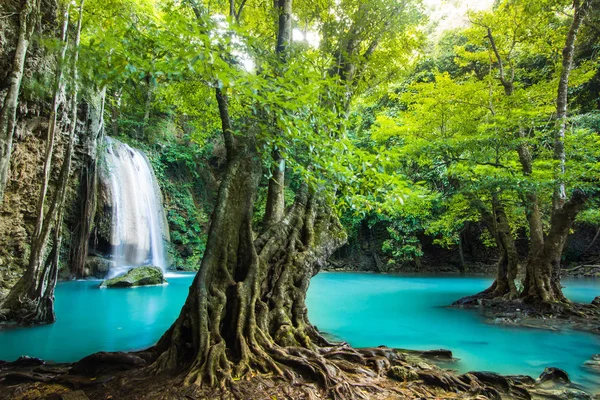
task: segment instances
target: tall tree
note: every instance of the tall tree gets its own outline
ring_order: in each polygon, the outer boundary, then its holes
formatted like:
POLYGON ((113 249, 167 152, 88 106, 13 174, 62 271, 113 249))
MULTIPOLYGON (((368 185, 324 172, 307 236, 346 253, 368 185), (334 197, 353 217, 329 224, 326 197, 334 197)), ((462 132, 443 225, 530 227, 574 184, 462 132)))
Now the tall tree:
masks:
POLYGON ((9 86, 0 113, 0 202, 2 202, 4 197, 4 193, 9 176, 10 161, 12 149, 13 136, 16 124, 16 114, 26 57, 32 35, 35 29, 40 6, 40 0, 23 0, 21 10, 19 14, 19 27, 18 36, 12 68, 9 77, 9 86))
MULTIPOLYGON (((560 281, 560 269, 562 253, 568 234, 577 215, 584 207, 587 197, 584 191, 578 188, 574 189, 570 198, 568 198, 564 180, 566 159, 565 146, 565 136, 567 125, 568 84, 572 68, 578 31, 591 5, 591 0, 573 0, 573 14, 562 52, 562 65, 557 92, 556 105, 556 124, 553 147, 553 157, 557 164, 554 176, 554 189, 549 232, 546 237, 540 238, 539 232, 531 232, 537 238, 531 241, 524 291, 525 298, 530 300, 548 302, 559 301, 563 302, 568 301, 562 292, 560 281)), ((539 229, 538 224, 534 224, 531 229, 539 229)), ((524 170, 527 164, 523 163, 524 170)), ((539 208, 536 204, 532 206, 539 208)))
MULTIPOLYGON (((219 81, 213 84, 227 156, 227 167, 221 182, 210 226, 206 250, 187 299, 177 320, 159 341, 154 350, 159 355, 152 367, 155 371, 177 370, 184 371, 185 383, 220 387, 256 373, 273 373, 288 380, 307 379, 318 382, 334 397, 350 395, 357 390, 346 380, 348 371, 356 371, 358 365, 347 364, 347 359, 364 363, 369 358, 388 365, 385 349, 361 353, 345 346, 331 346, 308 321, 305 299, 310 279, 324 264, 327 257, 345 241, 346 236, 335 215, 325 200, 325 186, 309 176, 301 175, 303 182, 296 192, 294 202, 279 220, 271 222, 263 233, 255 235, 252 223, 254 200, 262 172, 264 137, 260 136, 260 123, 249 117, 235 119, 232 115, 232 105, 243 100, 232 96, 241 94, 228 85, 221 69, 219 81)), ((281 87, 271 88, 269 93, 254 90, 250 93, 263 93, 267 100, 274 92, 286 99, 292 96, 292 90, 311 91, 310 86, 294 87, 303 80, 294 80, 291 86, 287 81, 301 70, 291 70, 277 78, 281 87)), ((306 152, 317 140, 325 141, 332 131, 321 133, 318 123, 311 123, 304 132, 309 138, 301 147, 306 152)), ((287 40, 291 3, 278 2, 286 11, 277 24, 278 38, 287 40)), ((308 105, 299 105, 292 111, 292 102, 276 102, 290 115, 308 105)), ((319 111, 324 109, 311 98, 311 106, 319 111)), ((286 121, 286 128, 295 128, 291 121, 286 121)), ((361 67, 364 59, 352 60, 361 67)), ((193 10, 196 16, 203 15, 202 10, 193 10)), ((302 137, 293 137, 289 140, 302 141, 302 137)), ((335 120, 328 128, 337 127, 335 120)), ((302 100, 300 95, 294 105, 302 100)), ((356 39, 361 35, 355 31, 356 39)))

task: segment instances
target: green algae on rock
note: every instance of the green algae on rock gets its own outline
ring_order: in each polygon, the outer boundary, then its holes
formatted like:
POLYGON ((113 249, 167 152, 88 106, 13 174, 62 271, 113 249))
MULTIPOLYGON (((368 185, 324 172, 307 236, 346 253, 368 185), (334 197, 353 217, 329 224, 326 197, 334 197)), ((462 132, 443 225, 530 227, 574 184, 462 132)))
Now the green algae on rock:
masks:
POLYGON ((160 268, 153 266, 142 266, 131 269, 123 275, 103 281, 99 287, 102 288, 122 288, 144 286, 165 284, 167 282, 164 277, 162 270, 160 268))

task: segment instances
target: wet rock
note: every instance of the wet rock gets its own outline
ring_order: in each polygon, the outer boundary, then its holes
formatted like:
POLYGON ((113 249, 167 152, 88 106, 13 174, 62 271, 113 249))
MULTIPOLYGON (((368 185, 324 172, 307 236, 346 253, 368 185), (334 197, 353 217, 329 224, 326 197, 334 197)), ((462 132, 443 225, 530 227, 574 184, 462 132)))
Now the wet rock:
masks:
POLYGON ((504 393, 510 390, 510 383, 508 378, 499 374, 492 372, 483 371, 479 372, 478 371, 468 372, 479 380, 493 387, 501 388, 504 393))
POLYGON ((404 382, 414 381, 419 379, 419 375, 414 371, 412 369, 400 366, 393 366, 388 372, 388 377, 399 381, 404 382))
POLYGON ((570 379, 566 371, 559 368, 551 367, 547 367, 542 373, 539 378, 539 382, 543 383, 544 382, 565 383, 570 383, 570 379))
POLYGON ((511 380, 515 383, 525 385, 531 385, 535 384, 535 379, 530 376, 526 375, 507 375, 506 377, 511 380))
POLYGON ((45 361, 41 359, 33 357, 27 356, 21 356, 15 361, 11 363, 7 363, 11 366, 27 367, 31 366, 35 366, 44 365, 45 361))
POLYGON ((552 400, 593 400, 592 396, 578 389, 566 388, 567 389, 553 390, 548 390, 536 389, 531 391, 535 396, 532 398, 540 398, 552 400))
POLYGON ((584 362, 584 366, 587 368, 595 370, 595 371, 600 373, 600 354, 596 354, 591 356, 590 360, 584 362))
POLYGON ((434 350, 429 350, 421 352, 419 356, 430 359, 447 360, 453 360, 453 355, 451 351, 450 350, 442 349, 438 349, 434 350))
POLYGON ((100 286, 100 288, 124 288, 154 285, 158 285, 166 283, 162 270, 160 268, 152 266, 144 266, 140 267, 137 267, 130 270, 124 275, 104 281, 100 286))
POLYGON ((114 261, 101 257, 91 256, 87 258, 85 264, 85 269, 88 276, 93 276, 101 279, 105 278, 111 268, 115 267, 117 265, 114 261))
POLYGON ((111 371, 121 371, 143 366, 146 365, 146 361, 137 355, 121 352, 98 352, 85 357, 73 365, 70 374, 96 374, 111 371))
POLYGON ((591 304, 596 306, 600 306, 600 296, 595 297, 592 301, 591 304))

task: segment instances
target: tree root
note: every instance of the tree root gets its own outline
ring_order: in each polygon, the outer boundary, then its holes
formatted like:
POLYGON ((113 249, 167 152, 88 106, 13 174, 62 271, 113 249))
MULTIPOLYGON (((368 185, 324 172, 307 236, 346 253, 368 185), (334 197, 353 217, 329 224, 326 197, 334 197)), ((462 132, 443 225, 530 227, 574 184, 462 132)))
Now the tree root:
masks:
MULTIPOLYGON (((174 375, 167 373, 154 376, 148 374, 148 368, 138 355, 123 353, 100 353, 91 356, 71 366, 62 365, 55 367, 29 365, 25 367, 5 365, 0 368, 0 386, 23 387, 36 382, 46 385, 58 384, 73 390, 84 389, 86 393, 97 393, 91 398, 105 398, 107 393, 113 393, 113 398, 136 398, 136 391, 144 393, 144 398, 202 398, 241 399, 270 397, 304 399, 371 399, 396 397, 409 399, 428 398, 494 399, 507 398, 521 400, 530 399, 528 389, 534 380, 523 382, 493 373, 475 372, 461 375, 419 362, 408 361, 408 355, 386 347, 361 349, 354 349, 345 344, 309 349, 298 347, 274 347, 266 350, 280 368, 282 375, 253 371, 247 372, 242 379, 235 378, 227 379, 220 375, 220 385, 208 385, 206 378, 208 364, 194 369, 197 379, 191 379, 192 375, 182 371, 174 375), (114 396, 115 391, 122 391, 120 395, 114 396), (156 397, 147 395, 156 392, 156 397)), ((217 351, 214 355, 212 367, 219 368, 221 357, 217 351)))

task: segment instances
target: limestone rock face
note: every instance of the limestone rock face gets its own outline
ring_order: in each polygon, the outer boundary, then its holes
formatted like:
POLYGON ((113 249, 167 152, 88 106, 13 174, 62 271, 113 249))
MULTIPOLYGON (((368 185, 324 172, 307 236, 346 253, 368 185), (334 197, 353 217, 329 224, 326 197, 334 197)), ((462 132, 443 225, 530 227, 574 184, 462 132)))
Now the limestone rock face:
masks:
POLYGON ((162 270, 160 268, 153 266, 143 266, 141 267, 137 267, 130 270, 125 274, 111 279, 105 280, 100 286, 100 288, 123 288, 154 285, 158 285, 166 283, 162 270))
POLYGON ((89 256, 91 257, 87 257, 85 264, 85 276, 92 276, 97 278, 104 279, 107 275, 110 269, 115 267, 115 262, 106 258, 94 256, 89 256))

